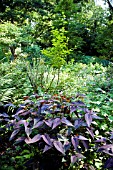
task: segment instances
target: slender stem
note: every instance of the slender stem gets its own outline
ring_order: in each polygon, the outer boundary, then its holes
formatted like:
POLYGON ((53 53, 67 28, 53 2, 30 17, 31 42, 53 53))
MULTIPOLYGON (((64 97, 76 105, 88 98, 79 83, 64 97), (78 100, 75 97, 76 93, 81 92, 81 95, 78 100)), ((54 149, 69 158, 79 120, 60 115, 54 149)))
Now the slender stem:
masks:
POLYGON ((53 82, 55 78, 55 73, 51 81, 49 86, 46 91, 48 91, 50 89, 53 82))
POLYGON ((57 86, 59 84, 60 76, 60 67, 58 70, 58 75, 57 86))

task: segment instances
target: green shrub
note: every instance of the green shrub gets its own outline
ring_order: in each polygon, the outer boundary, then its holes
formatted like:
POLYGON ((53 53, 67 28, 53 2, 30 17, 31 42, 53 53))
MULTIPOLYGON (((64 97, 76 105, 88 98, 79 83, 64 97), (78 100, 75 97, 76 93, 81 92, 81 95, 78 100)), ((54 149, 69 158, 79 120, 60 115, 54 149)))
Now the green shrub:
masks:
POLYGON ((0 76, 1 76, 0 83, 0 92, 1 90, 0 97, 0 101, 5 102, 12 102, 17 103, 22 101, 22 97, 29 94, 33 91, 29 82, 29 80, 26 74, 26 68, 22 62, 18 60, 15 61, 10 63, 9 62, 1 63, 0 66, 0 71, 1 69, 0 76))

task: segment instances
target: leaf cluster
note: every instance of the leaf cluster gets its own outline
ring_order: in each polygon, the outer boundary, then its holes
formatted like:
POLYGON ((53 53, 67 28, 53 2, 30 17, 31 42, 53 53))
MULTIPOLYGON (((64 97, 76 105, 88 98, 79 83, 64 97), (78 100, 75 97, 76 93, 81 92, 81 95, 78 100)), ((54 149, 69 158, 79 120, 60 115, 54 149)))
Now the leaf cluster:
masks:
MULTIPOLYGON (((95 131, 95 126, 96 120, 102 120, 93 110, 89 110, 83 102, 72 97, 68 97, 61 95, 53 95, 55 96, 48 95, 40 96, 36 94, 25 98, 25 102, 18 107, 13 113, 9 120, 7 118, 7 123, 3 124, 10 129, 10 136, 9 140, 13 145, 15 147, 23 145, 27 149, 32 149, 33 153, 30 159, 34 157, 36 162, 36 157, 39 156, 40 160, 38 166, 42 166, 40 162, 42 161, 42 156, 47 157, 51 154, 52 155, 51 162, 54 157, 61 160, 58 168, 64 168, 68 169, 71 166, 75 165, 81 167, 86 167, 93 166, 89 161, 93 158, 88 157, 93 153, 94 155, 97 149, 95 144, 98 142, 97 137, 95 131), (84 157, 84 161, 82 160, 84 157)), ((9 118, 8 114, 3 112, 0 116, 2 125, 7 116, 9 118)), ((6 135, 5 134, 1 125, 2 136, 6 135)), ((9 106, 13 106, 10 103, 9 106)), ((6 132, 9 132, 8 128, 6 132)), ((43 164, 47 164, 44 161, 43 164)), ((100 138, 99 142, 102 139, 100 138)), ((4 140, 2 137, 2 141, 4 140)), ((33 164, 32 160, 31 160, 32 164, 33 164)))

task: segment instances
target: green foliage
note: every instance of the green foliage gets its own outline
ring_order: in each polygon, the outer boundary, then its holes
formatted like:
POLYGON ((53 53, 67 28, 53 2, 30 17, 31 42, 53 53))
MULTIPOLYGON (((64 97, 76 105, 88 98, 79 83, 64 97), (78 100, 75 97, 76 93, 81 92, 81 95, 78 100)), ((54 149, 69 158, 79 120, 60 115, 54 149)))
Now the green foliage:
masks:
POLYGON ((66 32, 64 28, 63 28, 59 30, 54 30, 50 31, 52 32, 53 39, 52 37, 52 47, 50 47, 46 49, 45 49, 41 52, 50 59, 50 64, 54 67, 60 69, 61 67, 61 66, 65 64, 65 62, 67 55, 69 55, 71 51, 71 50, 68 49, 68 40, 66 36, 63 34, 66 32))
MULTIPOLYGON (((109 93, 108 96, 112 94, 112 82, 111 73, 106 73, 107 69, 107 68, 99 64, 91 64, 85 65, 87 64, 78 63, 74 64, 72 60, 68 65, 66 65, 60 68, 60 72, 59 79, 58 81, 58 73, 57 69, 55 69, 46 64, 44 60, 42 58, 36 59, 34 58, 33 60, 29 62, 25 60, 23 61, 15 60, 14 62, 8 63, 0 64, 1 72, 1 100, 5 102, 4 96, 10 98, 12 102, 21 98, 25 95, 25 96, 31 93, 32 91, 42 93, 40 94, 47 92, 52 93, 56 93, 59 91, 63 92, 63 93, 71 96, 72 95, 76 95, 76 93, 95 93, 95 89, 100 88, 108 93, 109 93)), ((109 69, 110 71, 110 67, 109 65, 109 69)), ((95 96, 94 94, 91 96, 95 96)))
POLYGON ((0 81, 0 92, 1 90, 0 97, 0 101, 8 102, 15 102, 15 103, 22 100, 23 96, 26 95, 30 94, 32 91, 32 89, 26 74, 26 68, 23 64, 23 63, 18 60, 13 61, 15 62, 7 63, 8 62, 2 63, 0 64, 0 68, 1 72, 0 73, 1 78, 0 81))
POLYGON ((5 22, 5 23, 0 24, 0 45, 1 49, 4 54, 4 57, 6 57, 8 61, 16 59, 18 57, 23 57, 25 52, 28 56, 30 51, 30 55, 32 54, 34 58, 34 54, 36 56, 37 51, 39 54, 39 50, 36 44, 33 44, 33 37, 31 37, 32 31, 33 31, 31 26, 29 25, 21 27, 16 24, 17 23, 13 24, 9 22, 5 22))
POLYGON ((19 28, 18 28, 16 24, 12 24, 9 22, 4 23, 0 24, 0 46, 5 56, 3 57, 6 57, 8 61, 9 61, 9 60, 11 56, 12 53, 13 56, 11 57, 16 57, 14 56, 15 54, 15 49, 16 49, 18 45, 17 44, 17 40, 21 33, 19 28))
POLYGON ((112 50, 113 52, 112 45, 112 19, 109 19, 110 15, 110 12, 101 8, 102 7, 95 6, 95 3, 91 1, 86 3, 83 1, 75 2, 71 0, 69 1, 64 1, 60 0, 59 2, 52 0, 48 1, 50 2, 42 1, 38 2, 37 0, 29 2, 30 1, 21 2, 19 6, 19 1, 15 0, 12 5, 12 2, 4 3, 4 9, 1 14, 5 17, 0 24, 0 28, 1 36, 0 43, 3 52, 8 58, 11 54, 13 59, 19 55, 17 51, 20 49, 20 53, 22 54, 34 48, 36 49, 36 46, 40 46, 42 50, 46 48, 54 55, 56 50, 58 52, 57 46, 60 44, 61 51, 64 50, 63 59, 60 58, 56 62, 61 61, 61 64, 65 62, 62 60, 66 58, 66 61, 68 61, 72 58, 76 58, 76 54, 81 54, 93 56, 101 57, 105 59, 108 59, 112 61, 112 50), (56 45, 52 41, 56 38, 56 45), (61 43, 57 38, 63 39, 61 43), (70 55, 70 49, 72 49, 72 54, 74 55, 70 55), (39 4, 39 8, 35 7, 39 4), (28 10, 25 10, 25 5, 28 10), (65 47, 62 46, 65 44, 65 47), (20 10, 18 13, 18 9, 20 10))
POLYGON ((95 56, 96 57, 92 56, 86 56, 82 55, 78 55, 77 54, 76 59, 75 61, 79 63, 88 64, 93 63, 91 64, 96 64, 97 63, 101 65, 102 64, 104 66, 108 66, 110 63, 108 60, 102 59, 95 56))
POLYGON ((34 92, 40 94, 45 92, 51 89, 52 84, 55 78, 56 71, 53 69, 48 67, 50 66, 46 65, 44 59, 40 58, 37 59, 35 58, 32 59, 32 64, 28 61, 29 62, 24 61, 26 68, 26 72, 30 81, 30 83, 32 87, 34 92))
POLYGON ((99 34, 96 38, 96 44, 95 46, 97 50, 101 55, 102 57, 106 59, 106 58, 111 61, 113 61, 113 47, 112 43, 113 45, 113 41, 112 38, 113 40, 112 33, 112 25, 113 21, 111 21, 107 23, 105 27, 104 25, 104 27, 99 29, 99 34))

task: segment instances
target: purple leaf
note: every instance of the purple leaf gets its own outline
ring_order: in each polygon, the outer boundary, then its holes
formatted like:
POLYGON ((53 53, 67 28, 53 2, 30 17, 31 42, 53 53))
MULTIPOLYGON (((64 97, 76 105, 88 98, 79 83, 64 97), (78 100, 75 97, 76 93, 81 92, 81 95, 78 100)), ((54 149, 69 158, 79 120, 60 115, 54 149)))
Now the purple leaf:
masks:
POLYGON ((110 150, 104 150, 103 152, 111 156, 113 156, 113 153, 111 153, 111 147, 110 150))
POLYGON ((22 123, 20 124, 24 124, 26 134, 29 138, 30 133, 31 135, 32 129, 27 127, 29 123, 30 122, 25 121, 27 120, 22 120, 18 122, 22 123))
POLYGON ((75 149, 76 151, 77 149, 77 147, 79 143, 79 140, 76 138, 72 136, 71 139, 71 141, 75 149))
POLYGON ((16 123, 19 125, 20 125, 23 124, 26 128, 29 124, 30 123, 25 120, 21 120, 16 123))
POLYGON ((56 149, 64 155, 65 155, 64 149, 62 143, 59 141, 54 141, 54 143, 53 143, 56 149))
POLYGON ((40 140, 41 139, 41 135, 39 134, 35 135, 31 140, 31 138, 27 138, 26 137, 25 142, 28 144, 34 143, 40 140))
POLYGON ((106 149, 112 148, 113 150, 113 144, 106 144, 108 145, 104 145, 99 148, 106 149))
POLYGON ((56 128, 61 122, 61 119, 60 118, 56 118, 55 120, 54 118, 53 125, 52 129, 56 128))
POLYGON ((71 156, 71 163, 73 164, 78 160, 84 158, 85 158, 82 154, 78 153, 75 155, 71 156))
POLYGON ((29 99, 25 100, 24 104, 26 104, 24 105, 30 104, 30 105, 34 103, 30 100, 29 99))
POLYGON ((20 125, 23 124, 25 128, 26 127, 29 125, 29 124, 30 123, 25 120, 19 120, 17 123, 15 120, 14 125, 15 128, 20 128, 20 125))
POLYGON ((63 140, 64 142, 64 136, 61 134, 57 134, 57 138, 60 140, 63 140))
POLYGON ((32 143, 31 141, 33 140, 29 137, 25 139, 25 141, 27 144, 32 143))
POLYGON ((0 114, 0 117, 9 117, 9 115, 5 113, 1 113, 3 114, 0 114))
POLYGON ((113 158, 109 158, 105 163, 104 168, 107 169, 105 168, 109 169, 107 168, 113 168, 113 158))
POLYGON ((71 163, 74 164, 77 160, 77 159, 76 155, 72 155, 74 156, 71 156, 71 163))
POLYGON ((85 149, 88 149, 89 147, 89 141, 84 140, 84 142, 82 139, 83 146, 84 144, 85 149))
POLYGON ((81 101, 77 100, 79 101, 73 102, 71 103, 75 105, 78 106, 85 106, 85 104, 81 101))
POLYGON ((88 140, 88 139, 81 135, 80 135, 76 137, 80 140, 88 140))
POLYGON ((3 119, 8 122, 11 120, 7 118, 3 119))
POLYGON ((71 122, 64 117, 61 119, 61 122, 67 125, 68 126, 73 126, 71 122))
POLYGON ((112 131, 110 138, 112 141, 113 139, 113 133, 112 131))
POLYGON ((66 136, 70 136, 72 132, 72 130, 69 126, 66 132, 66 136))
POLYGON ((103 152, 112 156, 113 156, 113 144, 107 144, 109 145, 104 145, 99 148, 98 151, 99 152, 103 152))
POLYGON ((71 106, 70 109, 70 113, 72 113, 76 111, 77 109, 77 107, 75 106, 71 106))
POLYGON ((18 110, 17 111, 15 115, 18 115, 23 113, 27 111, 26 110, 22 108, 20 111, 20 109, 18 110))
POLYGON ((44 122, 42 121, 40 121, 32 127, 34 128, 32 129, 37 128, 43 125, 44 122))
POLYGON ((12 118, 13 116, 16 120, 20 121, 20 117, 17 115, 12 115, 12 118))
POLYGON ((37 116, 37 112, 35 111, 33 111, 32 110, 31 115, 36 116, 37 116))
POLYGON ((87 128, 87 130, 94 140, 94 134, 92 129, 91 128, 87 128))
POLYGON ((105 143, 107 139, 103 137, 100 138, 94 141, 98 143, 99 142, 104 142, 105 143))
POLYGON ((85 157, 85 156, 79 153, 76 154, 76 155, 78 159, 86 158, 85 157))
POLYGON ((87 108, 85 107, 81 109, 83 110, 82 111, 85 113, 89 113, 91 111, 87 108))
POLYGON ((27 127, 25 127, 25 131, 27 136, 30 137, 28 136, 32 133, 32 129, 27 127))
POLYGON ((24 136, 20 137, 15 140, 16 142, 20 142, 24 141, 26 137, 22 137, 24 136))
POLYGON ((100 117, 95 114, 93 114, 92 117, 94 119, 102 120, 103 118, 100 117))
POLYGON ((41 113, 45 112, 51 105, 52 104, 44 104, 41 108, 41 113))
POLYGON ((39 122, 41 118, 34 118, 34 125, 32 126, 34 126, 39 122))
POLYGON ((48 125, 50 127, 52 127, 53 121, 53 119, 50 119, 48 120, 43 121, 47 124, 45 125, 48 125))
POLYGON ((51 146, 45 145, 43 152, 43 153, 47 151, 53 147, 51 146))
POLYGON ((81 119, 77 119, 76 121, 75 119, 74 125, 76 129, 80 127, 81 125, 82 127, 83 121, 81 119))
POLYGON ((26 111, 20 114, 21 116, 25 116, 31 113, 30 111, 26 111))
POLYGON ((85 115, 85 119, 87 123, 87 124, 89 128, 92 122, 92 115, 90 113, 86 113, 85 115))
POLYGON ((41 135, 39 134, 35 135, 32 139, 32 141, 33 143, 39 141, 41 139, 41 135))
POLYGON ((12 141, 10 140, 14 139, 15 136, 19 133, 20 129, 15 129, 17 130, 14 130, 10 137, 9 141, 12 141))
POLYGON ((44 134, 46 135, 42 135, 43 140, 50 146, 53 146, 51 139, 48 134, 44 134))
POLYGON ((39 99, 38 103, 42 104, 46 103, 46 100, 42 100, 44 99, 40 100, 39 99))
POLYGON ((70 149, 71 145, 71 143, 67 141, 64 145, 64 150, 65 152, 70 149))

